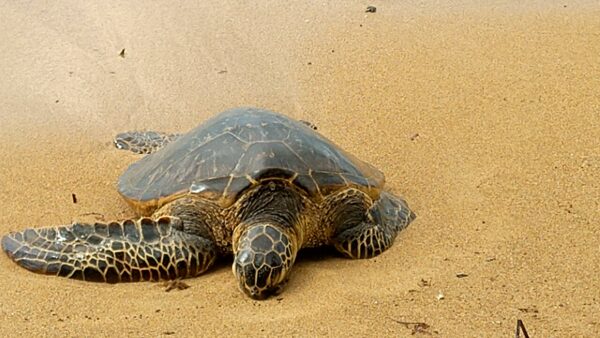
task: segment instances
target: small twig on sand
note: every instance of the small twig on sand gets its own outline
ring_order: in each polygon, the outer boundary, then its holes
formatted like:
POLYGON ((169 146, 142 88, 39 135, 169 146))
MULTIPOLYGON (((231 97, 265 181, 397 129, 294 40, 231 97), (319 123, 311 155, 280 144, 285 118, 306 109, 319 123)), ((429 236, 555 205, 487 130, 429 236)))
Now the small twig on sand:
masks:
POLYGON ((86 212, 88 213, 83 213, 78 216, 94 216, 94 217, 96 220, 105 221, 105 216, 103 214, 95 212, 86 212))
POLYGON ((412 330, 411 334, 413 335, 417 333, 432 334, 427 331, 430 327, 430 325, 426 323, 422 322, 418 322, 402 321, 391 318, 390 319, 395 322, 403 325, 407 328, 412 330))
POLYGON ((515 338, 520 338, 521 336, 521 332, 523 333, 523 337, 525 338, 529 338, 529 336, 525 327, 522 320, 520 319, 517 320, 517 325, 515 334, 515 338))
POLYGON ((184 290, 190 287, 189 285, 179 279, 174 279, 176 280, 172 280, 164 281, 162 284, 163 287, 165 287, 165 292, 168 292, 175 289, 178 290, 184 290))

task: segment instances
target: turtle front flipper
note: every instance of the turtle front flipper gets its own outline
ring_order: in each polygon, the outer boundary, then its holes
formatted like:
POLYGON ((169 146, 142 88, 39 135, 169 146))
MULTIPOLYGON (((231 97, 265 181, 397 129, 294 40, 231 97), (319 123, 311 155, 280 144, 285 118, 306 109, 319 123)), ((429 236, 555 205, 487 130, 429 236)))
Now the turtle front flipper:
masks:
POLYGON ((210 240, 181 231, 183 226, 179 218, 165 216, 157 219, 144 218, 119 222, 87 224, 76 223, 66 226, 32 229, 11 233, 3 237, 1 242, 3 250, 19 265, 34 272, 92 281, 107 282, 111 283, 133 281, 156 281, 197 276, 209 268, 217 257, 214 243, 210 240))
POLYGON ((371 258, 380 254, 391 246, 398 233, 405 228, 417 217, 409 208, 406 202, 402 199, 386 192, 382 192, 379 199, 373 202, 361 193, 342 194, 346 203, 341 205, 337 212, 337 228, 332 241, 337 250, 349 258, 360 259, 371 258))
POLYGON ((133 152, 139 154, 148 154, 153 153, 159 150, 169 143, 171 143, 183 135, 179 134, 173 134, 151 131, 131 131, 118 134, 113 141, 116 148, 133 152))

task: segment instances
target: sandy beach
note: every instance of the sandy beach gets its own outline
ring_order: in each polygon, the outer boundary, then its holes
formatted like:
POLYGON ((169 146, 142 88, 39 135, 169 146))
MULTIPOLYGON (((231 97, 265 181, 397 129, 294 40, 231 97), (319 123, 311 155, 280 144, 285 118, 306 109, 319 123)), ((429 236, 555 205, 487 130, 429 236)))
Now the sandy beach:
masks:
POLYGON ((419 218, 400 234, 392 248, 373 260, 347 260, 328 249, 300 252, 291 281, 280 296, 254 302, 238 290, 228 259, 221 260, 208 274, 186 281, 190 288, 167 292, 157 283, 100 284, 34 274, 14 264, 6 255, 0 253, 0 337, 128 336, 364 336, 511 337, 520 318, 531 337, 600 337, 600 19, 598 1, 446 1, 438 4, 410 1, 306 1, 283 5, 275 1, 240 4, 235 1, 188 4, 160 0, 137 5, 114 1, 98 3, 66 2, 0 2, 0 206, 0 234, 35 227, 136 217, 116 191, 116 178, 140 156, 115 149, 111 141, 117 133, 129 130, 184 132, 227 108, 242 106, 264 107, 315 124, 319 131, 347 151, 383 170, 390 190, 405 197, 419 218), (369 4, 378 8, 374 14, 364 12, 369 4))

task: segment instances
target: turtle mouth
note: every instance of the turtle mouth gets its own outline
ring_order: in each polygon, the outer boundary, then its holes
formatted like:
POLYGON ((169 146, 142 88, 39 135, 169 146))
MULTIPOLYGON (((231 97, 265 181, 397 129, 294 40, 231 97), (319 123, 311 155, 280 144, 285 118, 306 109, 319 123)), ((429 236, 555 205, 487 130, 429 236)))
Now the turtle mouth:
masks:
POLYGON ((281 284, 274 287, 266 288, 262 289, 256 286, 249 287, 245 285, 240 285, 240 287, 244 293, 254 300, 264 300, 270 297, 281 293, 283 287, 281 284))
POLYGON ((252 264, 248 265, 244 265, 239 262, 235 262, 233 266, 233 270, 238 280, 240 290, 251 298, 257 300, 263 300, 268 298, 273 295, 281 293, 285 284, 285 281, 280 281, 281 277, 279 271, 275 271, 267 269, 271 271, 262 271, 266 269, 256 269, 252 264))

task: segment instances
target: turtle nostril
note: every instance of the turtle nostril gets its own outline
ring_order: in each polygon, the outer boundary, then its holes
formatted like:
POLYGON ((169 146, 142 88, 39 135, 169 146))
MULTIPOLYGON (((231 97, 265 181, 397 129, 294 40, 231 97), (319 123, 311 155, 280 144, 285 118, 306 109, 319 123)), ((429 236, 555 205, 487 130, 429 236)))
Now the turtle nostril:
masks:
POLYGON ((266 293, 261 289, 256 286, 249 286, 247 285, 245 289, 247 295, 254 299, 260 300, 266 298, 266 293))

